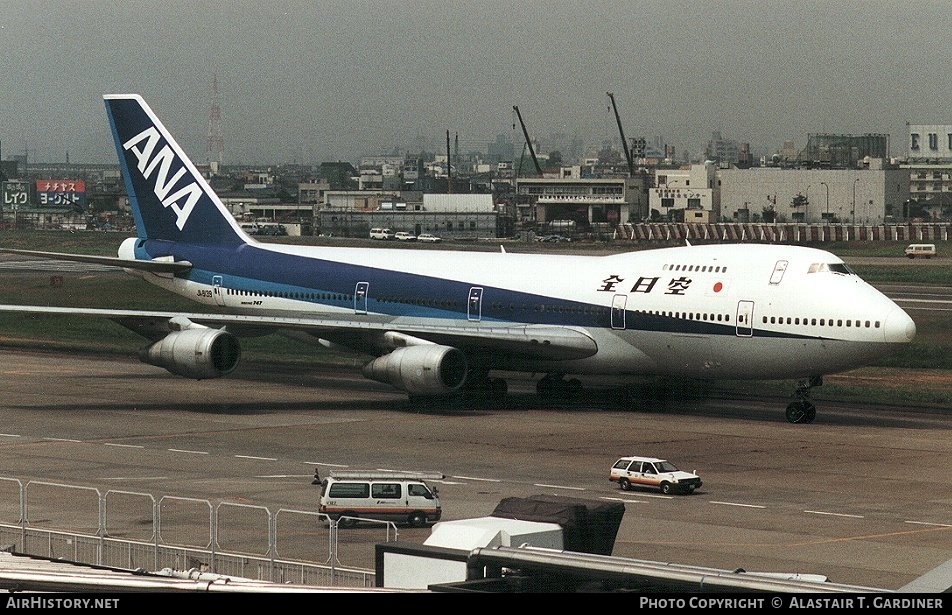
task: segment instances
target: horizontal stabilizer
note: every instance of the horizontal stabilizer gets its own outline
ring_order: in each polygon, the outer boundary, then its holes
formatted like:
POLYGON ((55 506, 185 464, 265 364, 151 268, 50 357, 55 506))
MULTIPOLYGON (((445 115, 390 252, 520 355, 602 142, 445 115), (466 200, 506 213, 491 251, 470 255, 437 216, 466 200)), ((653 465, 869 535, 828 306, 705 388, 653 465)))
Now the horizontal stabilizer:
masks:
POLYGON ((16 249, 0 248, 0 253, 6 253, 24 255, 56 260, 75 262, 81 262, 119 267, 127 269, 134 269, 160 273, 182 273, 192 269, 192 263, 185 261, 174 262, 170 261, 158 261, 132 260, 115 257, 88 255, 82 255, 62 253, 16 249))

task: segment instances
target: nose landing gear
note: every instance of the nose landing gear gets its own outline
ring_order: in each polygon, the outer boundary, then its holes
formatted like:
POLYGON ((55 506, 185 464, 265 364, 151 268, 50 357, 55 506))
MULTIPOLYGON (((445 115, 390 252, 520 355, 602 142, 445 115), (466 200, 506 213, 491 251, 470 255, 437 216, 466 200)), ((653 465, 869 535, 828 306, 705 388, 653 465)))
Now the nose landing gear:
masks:
POLYGON ((811 387, 822 385, 822 376, 811 376, 808 381, 801 381, 793 395, 795 400, 789 403, 786 409, 786 419, 791 423, 797 424, 802 423, 812 423, 816 416, 816 407, 810 398, 809 391, 811 387))

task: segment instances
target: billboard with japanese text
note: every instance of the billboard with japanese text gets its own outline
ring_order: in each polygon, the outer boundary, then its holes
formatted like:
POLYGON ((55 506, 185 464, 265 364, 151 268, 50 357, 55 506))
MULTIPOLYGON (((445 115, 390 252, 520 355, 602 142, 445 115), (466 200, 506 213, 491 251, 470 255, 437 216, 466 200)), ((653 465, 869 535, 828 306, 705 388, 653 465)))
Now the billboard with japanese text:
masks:
POLYGON ((68 179, 56 180, 50 179, 36 180, 36 190, 37 194, 36 207, 86 209, 86 197, 85 184, 84 180, 68 179))

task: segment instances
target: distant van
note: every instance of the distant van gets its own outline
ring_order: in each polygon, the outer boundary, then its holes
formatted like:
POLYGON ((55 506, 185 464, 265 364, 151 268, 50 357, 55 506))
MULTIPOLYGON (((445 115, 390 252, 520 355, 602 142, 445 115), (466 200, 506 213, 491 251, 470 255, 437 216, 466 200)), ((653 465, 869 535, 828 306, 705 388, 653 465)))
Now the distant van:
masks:
POLYGON ((347 527, 355 525, 359 519, 365 519, 407 524, 412 527, 422 527, 440 520, 442 511, 437 490, 429 485, 424 479, 444 479, 442 474, 422 474, 339 472, 320 481, 321 489, 319 512, 338 522, 338 527, 347 527))
POLYGON ((370 239, 385 240, 395 239, 395 232, 388 228, 371 228, 369 235, 370 239))
POLYGON ((937 253, 935 244, 911 244, 906 247, 904 252, 907 257, 911 259, 919 257, 929 259, 937 253))

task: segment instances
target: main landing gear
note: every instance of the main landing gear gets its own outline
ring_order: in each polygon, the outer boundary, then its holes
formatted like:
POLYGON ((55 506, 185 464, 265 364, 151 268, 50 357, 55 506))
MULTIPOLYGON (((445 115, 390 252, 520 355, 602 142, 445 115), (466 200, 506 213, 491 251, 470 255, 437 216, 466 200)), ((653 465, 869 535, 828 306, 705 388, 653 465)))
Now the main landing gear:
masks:
POLYGON ((574 378, 566 380, 563 373, 554 373, 542 377, 537 383, 536 388, 538 396, 543 399, 547 399, 566 398, 576 396, 582 392, 582 385, 580 380, 574 378))
POLYGON ((816 408, 809 395, 809 389, 814 386, 818 386, 822 385, 822 376, 811 376, 808 381, 801 381, 793 395, 796 399, 788 404, 786 411, 786 419, 791 423, 812 423, 816 416, 816 408))
POLYGON ((469 400, 495 403, 499 403, 505 399, 508 389, 507 382, 501 378, 492 378, 488 376, 488 371, 482 370, 471 370, 467 376, 462 388, 462 392, 465 398, 469 400))

